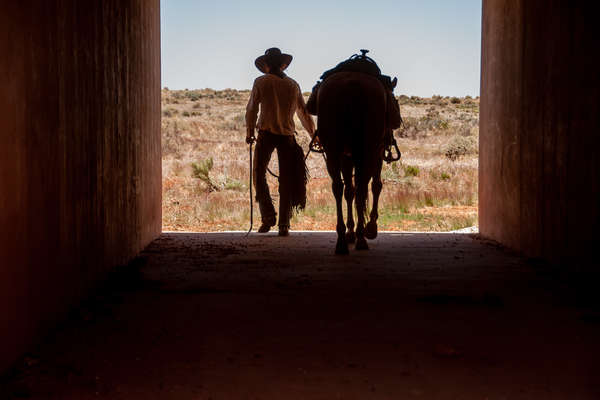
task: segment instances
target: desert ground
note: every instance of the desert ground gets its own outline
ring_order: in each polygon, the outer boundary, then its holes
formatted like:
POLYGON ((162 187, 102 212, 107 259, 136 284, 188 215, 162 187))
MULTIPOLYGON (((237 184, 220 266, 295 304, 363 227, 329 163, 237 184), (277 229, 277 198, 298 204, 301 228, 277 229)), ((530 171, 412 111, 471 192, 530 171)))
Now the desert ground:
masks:
MULTIPOLYGON (((210 89, 194 90, 171 90, 163 88, 162 97, 163 231, 215 231, 248 229, 250 217, 248 182, 249 174, 249 157, 248 146, 245 142, 245 108, 250 92, 231 89, 218 91, 210 89)), ((394 132, 402 154, 401 161, 384 165, 383 174, 384 185, 379 208, 379 229, 403 231, 450 231, 477 225, 477 191, 479 99, 435 96, 428 98, 397 95, 405 125, 394 132)), ((311 153, 307 162, 310 174, 306 209, 293 217, 291 224, 291 230, 331 230, 335 228, 335 205, 324 161, 319 154, 311 153)), ((310 140, 309 136, 296 119, 297 141, 306 151, 310 140)), ((269 175, 272 197, 277 202, 277 180, 269 175)), ((254 213, 255 229, 261 219, 255 202, 254 213)), ((270 167, 277 174, 277 158, 273 155, 270 167)))

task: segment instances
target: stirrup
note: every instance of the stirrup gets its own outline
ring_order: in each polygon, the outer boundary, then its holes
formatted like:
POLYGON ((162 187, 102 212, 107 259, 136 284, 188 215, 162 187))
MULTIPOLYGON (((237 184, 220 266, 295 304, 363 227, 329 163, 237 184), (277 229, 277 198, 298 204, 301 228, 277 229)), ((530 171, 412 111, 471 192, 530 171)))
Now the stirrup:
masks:
POLYGON ((398 161, 401 157, 401 153, 397 145, 395 138, 392 138, 391 144, 387 146, 384 153, 383 160, 387 162, 385 163, 390 163, 396 161, 398 161), (394 152, 396 153, 394 156, 394 152))

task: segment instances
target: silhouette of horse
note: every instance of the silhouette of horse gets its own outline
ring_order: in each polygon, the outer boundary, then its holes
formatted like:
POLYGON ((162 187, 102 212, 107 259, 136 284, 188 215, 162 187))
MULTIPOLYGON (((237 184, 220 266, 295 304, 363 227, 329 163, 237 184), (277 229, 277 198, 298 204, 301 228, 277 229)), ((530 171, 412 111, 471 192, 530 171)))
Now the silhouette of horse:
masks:
POLYGON ((398 105, 393 93, 397 82, 395 78, 386 85, 377 77, 359 72, 344 71, 328 76, 312 93, 307 104, 308 111, 318 115, 318 136, 326 154, 327 169, 332 181, 332 190, 336 201, 337 217, 336 229, 338 236, 335 254, 349 254, 348 243, 356 242, 355 249, 360 250, 369 249, 366 239, 374 239, 377 235, 378 202, 382 187, 381 173, 386 137, 391 138, 392 130, 400 126, 401 117, 398 105), (368 191, 368 184, 372 180, 373 203, 369 221, 365 226, 368 191), (347 227, 344 221, 342 207, 342 193, 347 201, 347 227), (355 232, 352 204, 356 196, 357 223, 355 232))

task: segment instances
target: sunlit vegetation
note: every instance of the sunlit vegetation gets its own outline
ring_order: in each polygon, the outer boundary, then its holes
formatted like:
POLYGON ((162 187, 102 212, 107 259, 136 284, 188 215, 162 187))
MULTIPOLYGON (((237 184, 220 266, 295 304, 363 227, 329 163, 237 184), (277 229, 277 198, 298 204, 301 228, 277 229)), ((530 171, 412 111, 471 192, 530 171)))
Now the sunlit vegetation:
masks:
MULTIPOLYGON (((230 89, 217 92, 211 89, 174 91, 165 88, 162 92, 163 209, 163 230, 215 231, 248 229, 250 213, 248 186, 249 161, 248 147, 245 143, 245 123, 244 114, 249 92, 230 89)), ((379 225, 382 230, 427 231, 447 231, 477 225, 477 180, 479 99, 435 96, 429 98, 398 96, 405 125, 394 133, 402 153, 402 161, 383 166, 384 189, 381 196, 379 225)), ((311 177, 309 182, 307 208, 292 219, 292 229, 331 230, 335 228, 335 207, 324 162, 320 155, 312 153, 307 160, 311 177)), ((297 121, 297 140, 306 151, 309 141, 308 135, 297 121)), ((277 179, 268 175, 273 197, 277 201, 277 179)), ((274 155, 269 168, 277 174, 277 161, 274 155)), ((260 219, 258 207, 254 207, 256 221, 260 219)))

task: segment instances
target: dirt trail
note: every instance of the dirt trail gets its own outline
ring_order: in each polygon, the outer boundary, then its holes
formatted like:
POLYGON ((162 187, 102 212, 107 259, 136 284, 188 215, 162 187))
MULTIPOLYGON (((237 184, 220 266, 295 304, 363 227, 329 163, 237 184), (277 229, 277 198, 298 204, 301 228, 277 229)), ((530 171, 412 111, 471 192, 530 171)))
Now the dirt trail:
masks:
POLYGON ((5 378, 0 398, 60 399, 444 399, 600 399, 598 359, 600 330, 598 314, 592 309, 572 306, 576 299, 563 283, 549 278, 537 267, 492 245, 458 234, 383 234, 371 244, 371 250, 340 258, 333 255, 335 233, 292 233, 289 238, 254 234, 245 240, 242 234, 162 234, 131 267, 122 269, 109 286, 85 304, 38 349, 24 359, 13 375, 5 378))

